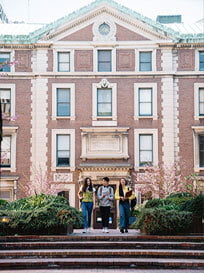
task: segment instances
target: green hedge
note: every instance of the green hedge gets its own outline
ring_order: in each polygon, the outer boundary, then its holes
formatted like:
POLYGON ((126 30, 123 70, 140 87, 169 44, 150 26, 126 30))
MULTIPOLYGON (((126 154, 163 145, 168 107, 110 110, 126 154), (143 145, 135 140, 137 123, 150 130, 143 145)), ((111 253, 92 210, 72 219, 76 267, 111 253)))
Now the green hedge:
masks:
POLYGON ((172 210, 167 210, 163 208, 156 208, 146 209, 144 208, 141 212, 136 221, 132 226, 133 227, 137 229, 139 229, 147 234, 152 235, 171 235, 180 234, 184 233, 189 230, 192 220, 192 214, 191 212, 172 210))
POLYGON ((42 195, 36 195, 26 198, 20 199, 10 203, 8 203, 1 207, 0 212, 0 217, 7 216, 9 217, 9 223, 0 223, 0 228, 2 235, 11 234, 57 234, 61 233, 65 230, 68 225, 72 225, 74 228, 78 228, 82 226, 82 217, 81 212, 74 208, 69 206, 68 200, 63 197, 59 196, 55 196, 40 194, 42 195))

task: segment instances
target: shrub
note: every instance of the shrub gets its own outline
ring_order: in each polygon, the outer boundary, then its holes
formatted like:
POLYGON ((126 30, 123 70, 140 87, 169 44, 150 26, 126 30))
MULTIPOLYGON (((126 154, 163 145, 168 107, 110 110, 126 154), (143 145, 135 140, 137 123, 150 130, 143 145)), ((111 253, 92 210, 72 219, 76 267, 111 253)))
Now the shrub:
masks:
POLYGON ((143 209, 137 219, 134 225, 134 228, 139 229, 144 232, 151 235, 170 235, 181 234, 187 231, 189 228, 191 224, 192 220, 192 214, 191 212, 172 210, 166 210, 162 208, 152 208, 150 209, 143 209))
POLYGON ((10 203, 6 208, 6 210, 0 210, 0 217, 3 215, 7 215, 9 218, 9 223, 4 223, 4 233, 9 234, 56 234, 60 233, 65 229, 67 225, 73 225, 73 227, 80 227, 82 224, 82 217, 80 212, 74 208, 70 207, 67 199, 61 196, 55 196, 40 194, 42 195, 36 195, 26 198, 20 199, 10 203), (58 214, 63 210, 70 211, 66 218, 62 221, 58 214))
POLYGON ((182 205, 180 209, 182 211, 189 211, 193 213, 193 215, 195 215, 201 218, 204 218, 204 195, 201 194, 192 199, 188 200, 184 203, 182 205))
POLYGON ((1 199, 0 200, 0 209, 2 209, 6 208, 6 206, 10 203, 8 201, 1 199))

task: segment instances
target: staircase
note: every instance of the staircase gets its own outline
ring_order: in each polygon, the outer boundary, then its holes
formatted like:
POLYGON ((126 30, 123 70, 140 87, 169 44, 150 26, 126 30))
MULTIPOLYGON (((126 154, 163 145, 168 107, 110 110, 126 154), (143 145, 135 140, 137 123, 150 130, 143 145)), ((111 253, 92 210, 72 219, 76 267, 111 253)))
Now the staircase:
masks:
POLYGON ((118 231, 111 231, 111 233, 105 235, 94 231, 94 233, 84 235, 78 232, 68 236, 12 236, 0 237, 0 270, 5 269, 23 269, 34 268, 38 269, 43 268, 50 269, 71 268, 119 268, 146 269, 150 268, 159 269, 204 269, 204 236, 151 236, 139 235, 134 231, 128 234, 121 235, 118 231))

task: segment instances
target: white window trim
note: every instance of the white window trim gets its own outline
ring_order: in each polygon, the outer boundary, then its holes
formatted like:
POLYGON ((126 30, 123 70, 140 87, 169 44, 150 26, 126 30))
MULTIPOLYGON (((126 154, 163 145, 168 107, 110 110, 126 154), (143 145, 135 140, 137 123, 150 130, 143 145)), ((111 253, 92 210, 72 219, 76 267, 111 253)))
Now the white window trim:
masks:
POLYGON ((54 83, 56 84, 52 84, 52 118, 53 120, 58 119, 66 119, 75 120, 76 116, 75 115, 75 84, 73 83, 64 83, 58 84, 54 83), (56 112, 57 104, 57 89, 59 88, 69 88, 70 90, 70 106, 71 110, 70 112, 70 116, 57 116, 57 110, 56 112))
POLYGON ((194 155, 194 171, 196 172, 203 171, 204 169, 204 167, 200 167, 199 164, 199 135, 203 134, 204 136, 204 126, 192 126, 193 132, 193 139, 194 151, 193 149, 194 155))
POLYGON ((111 74, 112 72, 116 72, 116 48, 110 47, 96 47, 98 48, 94 48, 93 53, 93 68, 95 73, 104 74, 111 74), (112 52, 112 58, 111 62, 112 66, 112 71, 108 72, 99 72, 98 69, 98 50, 111 50, 112 52))
POLYGON ((153 165, 156 166, 158 165, 158 129, 134 129, 134 166, 135 170, 143 169, 146 167, 144 166, 139 166, 139 135, 144 134, 152 134, 153 136, 153 165))
POLYGON ((16 88, 15 84, 8 84, 4 83, 6 84, 0 84, 0 89, 10 89, 11 91, 11 110, 10 114, 11 118, 13 116, 15 116, 15 112, 16 96, 16 88))
POLYGON ((93 83, 92 86, 92 126, 117 126, 117 84, 115 83, 109 83, 107 79, 102 79, 100 83, 93 83), (100 117, 102 116, 97 116, 97 89, 99 88, 108 88, 112 89, 112 116, 100 117), (109 120, 103 120, 105 119, 111 119, 109 120))
POLYGON ((67 73, 74 72, 74 49, 62 48, 54 48, 53 53, 54 57, 52 58, 54 59, 53 62, 53 71, 59 73, 67 73), (70 71, 68 72, 62 72, 58 71, 58 53, 60 53, 61 52, 65 52, 70 53, 70 71))
POLYGON ((145 73, 149 73, 156 72, 156 49, 146 48, 142 49, 135 49, 135 70, 136 72, 145 73), (141 71, 139 70, 139 66, 140 62, 139 55, 140 52, 152 52, 152 70, 150 71, 141 71))
POLYGON ((76 170, 75 169, 75 129, 52 129, 52 171, 54 171, 58 169, 69 169, 72 171, 76 170), (61 167, 56 166, 56 151, 57 135, 60 135, 58 134, 63 135, 70 135, 70 166, 64 167, 65 166, 61 167))
POLYGON ((203 53, 204 49, 196 49, 195 52, 195 71, 198 72, 203 73, 204 71, 200 71, 199 68, 200 64, 199 59, 199 54, 202 50, 203 53))
POLYGON ((194 119, 196 120, 203 119, 204 117, 204 116, 199 116, 199 90, 200 88, 204 88, 204 83, 194 83, 194 119))
POLYGON ((157 113, 157 83, 135 83, 134 86, 134 119, 137 120, 143 118, 153 118, 153 120, 156 120, 158 118, 157 113), (139 106, 138 108, 139 102, 139 98, 138 93, 140 88, 151 88, 152 90, 152 115, 150 116, 140 116, 139 113, 139 106))
POLYGON ((15 172, 16 170, 16 147, 17 131, 18 127, 14 126, 11 127, 7 126, 3 126, 3 136, 11 136, 11 166, 6 168, 2 167, 1 170, 6 170, 11 172, 15 172))
MULTIPOLYGON (((15 54, 14 50, 4 49, 0 49, 0 53, 10 53, 10 62, 14 61, 15 59, 15 54)), ((3 73, 14 73, 15 71, 15 65, 11 65, 10 68, 10 72, 0 72, 3 73)))

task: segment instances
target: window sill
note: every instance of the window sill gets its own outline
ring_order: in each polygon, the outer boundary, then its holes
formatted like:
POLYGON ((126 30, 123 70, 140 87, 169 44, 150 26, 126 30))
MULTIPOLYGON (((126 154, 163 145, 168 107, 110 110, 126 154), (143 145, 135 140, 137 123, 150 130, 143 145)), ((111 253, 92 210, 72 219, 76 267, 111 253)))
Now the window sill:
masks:
POLYGON ((75 120, 76 118, 76 116, 52 116, 52 120, 57 120, 66 119, 67 121, 67 119, 71 120, 75 120))
POLYGON ((157 120, 158 118, 158 116, 134 116, 134 120, 145 119, 150 119, 157 120))
POLYGON ((194 116, 194 120, 204 119, 204 116, 194 116))
POLYGON ((67 170, 74 171, 75 170, 75 166, 73 166, 65 167, 67 166, 61 167, 52 166, 51 170, 52 168, 52 171, 61 170, 67 170))

